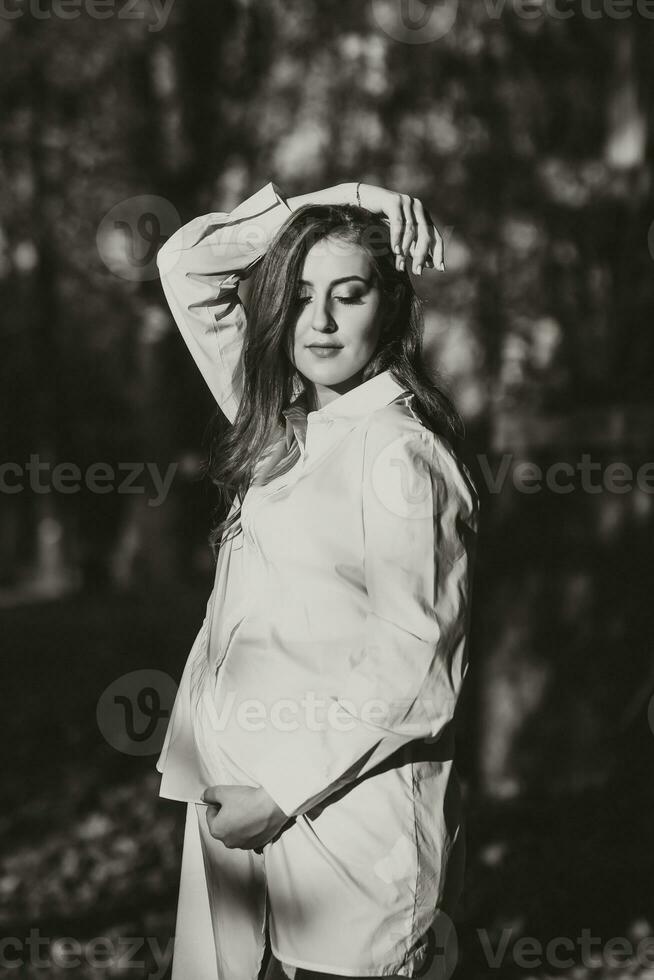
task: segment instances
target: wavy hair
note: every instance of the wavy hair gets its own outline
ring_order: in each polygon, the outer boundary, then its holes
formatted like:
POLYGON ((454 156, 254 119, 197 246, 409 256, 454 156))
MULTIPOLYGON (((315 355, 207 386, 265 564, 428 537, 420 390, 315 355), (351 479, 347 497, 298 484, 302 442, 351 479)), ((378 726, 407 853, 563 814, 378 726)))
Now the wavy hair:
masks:
POLYGON ((239 504, 233 514, 218 520, 208 537, 215 558, 226 532, 240 524, 241 505, 258 462, 276 445, 283 453, 268 470, 264 483, 286 471, 299 459, 299 448, 295 440, 287 451, 281 440, 286 422, 282 412, 297 395, 306 412, 317 409, 314 386, 308 385, 292 361, 293 333, 299 314, 299 285, 306 255, 314 244, 327 237, 336 238, 361 246, 370 256, 373 273, 382 296, 382 313, 386 315, 378 345, 362 373, 362 383, 388 369, 400 385, 414 393, 414 409, 424 425, 456 446, 465 427, 438 373, 423 364, 422 340, 424 326, 422 302, 414 290, 407 271, 397 271, 386 220, 356 205, 309 205, 297 209, 279 230, 254 272, 242 352, 242 395, 233 424, 227 429, 215 419, 209 433, 209 450, 205 470, 221 496, 211 520, 230 509, 238 496, 239 504))

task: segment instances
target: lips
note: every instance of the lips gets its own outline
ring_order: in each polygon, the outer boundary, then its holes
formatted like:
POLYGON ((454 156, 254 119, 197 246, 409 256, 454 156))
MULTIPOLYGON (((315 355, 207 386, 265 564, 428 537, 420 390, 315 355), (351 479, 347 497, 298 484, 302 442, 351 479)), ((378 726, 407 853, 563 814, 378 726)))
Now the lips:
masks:
POLYGON ((314 356, 320 359, 327 359, 333 356, 343 349, 343 345, 326 345, 322 344, 320 345, 310 345, 306 348, 311 351, 314 356))

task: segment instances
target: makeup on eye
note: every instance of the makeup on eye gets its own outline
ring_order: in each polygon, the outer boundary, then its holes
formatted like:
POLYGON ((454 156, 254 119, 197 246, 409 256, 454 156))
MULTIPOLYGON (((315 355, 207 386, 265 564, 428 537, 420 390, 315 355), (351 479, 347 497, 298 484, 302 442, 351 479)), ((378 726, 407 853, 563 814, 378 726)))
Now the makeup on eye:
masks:
MULTIPOLYGON (((366 288, 349 294, 338 296, 332 296, 333 299, 346 305, 351 305, 360 304, 370 289, 372 283, 370 279, 365 279, 359 276, 354 275, 334 280, 328 285, 330 290, 335 286, 350 282, 359 282, 366 288)), ((303 306, 311 299, 311 295, 303 295, 298 298, 298 302, 303 306)), ((313 288, 313 283, 304 280, 300 280, 300 288, 313 288)))
MULTIPOLYGON (((334 296, 331 298, 346 305, 360 305, 362 302, 364 294, 356 294, 352 296, 334 296)), ((311 296, 302 296, 298 298, 298 303, 303 306, 311 299, 311 296)))

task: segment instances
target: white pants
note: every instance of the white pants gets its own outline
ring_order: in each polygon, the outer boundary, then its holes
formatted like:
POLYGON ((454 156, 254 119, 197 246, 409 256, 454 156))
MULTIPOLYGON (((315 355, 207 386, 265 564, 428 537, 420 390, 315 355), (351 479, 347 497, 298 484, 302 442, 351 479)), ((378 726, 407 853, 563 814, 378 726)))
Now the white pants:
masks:
MULTIPOLYGON (((231 960, 226 937, 242 935, 249 921, 258 921, 262 910, 248 907, 256 899, 240 891, 229 896, 230 901, 220 903, 220 910, 212 899, 219 889, 225 896, 230 888, 229 859, 242 861, 242 853, 233 852, 210 835, 206 821, 206 806, 189 803, 187 809, 171 980, 240 980, 244 967, 251 978, 259 971, 260 980, 294 980, 295 967, 281 965, 271 954, 266 967, 262 970, 263 962, 242 964, 243 946, 238 945, 239 964, 231 960)), ((252 853, 254 875, 263 874, 263 863, 252 853)), ((262 936, 250 945, 261 948, 262 960, 266 937, 262 936)))

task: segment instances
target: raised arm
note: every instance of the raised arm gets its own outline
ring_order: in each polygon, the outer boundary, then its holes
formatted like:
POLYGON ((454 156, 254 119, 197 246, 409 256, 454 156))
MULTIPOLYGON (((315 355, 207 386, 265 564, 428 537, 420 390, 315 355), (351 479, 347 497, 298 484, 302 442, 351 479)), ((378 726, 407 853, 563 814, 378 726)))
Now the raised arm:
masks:
POLYGON ((346 183, 285 200, 274 182, 270 182, 230 212, 213 212, 194 218, 172 235, 159 251, 157 261, 163 290, 180 333, 219 406, 230 422, 234 421, 242 393, 242 352, 246 315, 238 290, 240 281, 247 279, 256 263, 261 259, 277 232, 293 211, 305 204, 347 203, 356 199, 356 185, 346 183))
POLYGON ((442 268, 443 247, 442 239, 420 201, 409 196, 366 184, 354 182, 347 182, 285 200, 274 183, 270 182, 230 212, 214 212, 194 218, 171 236, 158 253, 157 259, 163 290, 176 323, 197 365, 219 406, 229 420, 234 421, 242 393, 242 353, 246 316, 238 291, 240 281, 247 279, 255 265, 265 253, 275 235, 293 211, 307 204, 344 204, 361 202, 362 206, 386 217, 399 269, 410 255, 418 275, 424 266, 435 264, 442 268))
POLYGON ((219 406, 230 422, 234 421, 242 392, 241 357, 246 316, 238 291, 239 282, 249 276, 256 262, 260 260, 274 236, 292 211, 272 181, 230 212, 214 212, 194 218, 171 236, 158 253, 157 259, 163 290, 180 333, 219 406))

